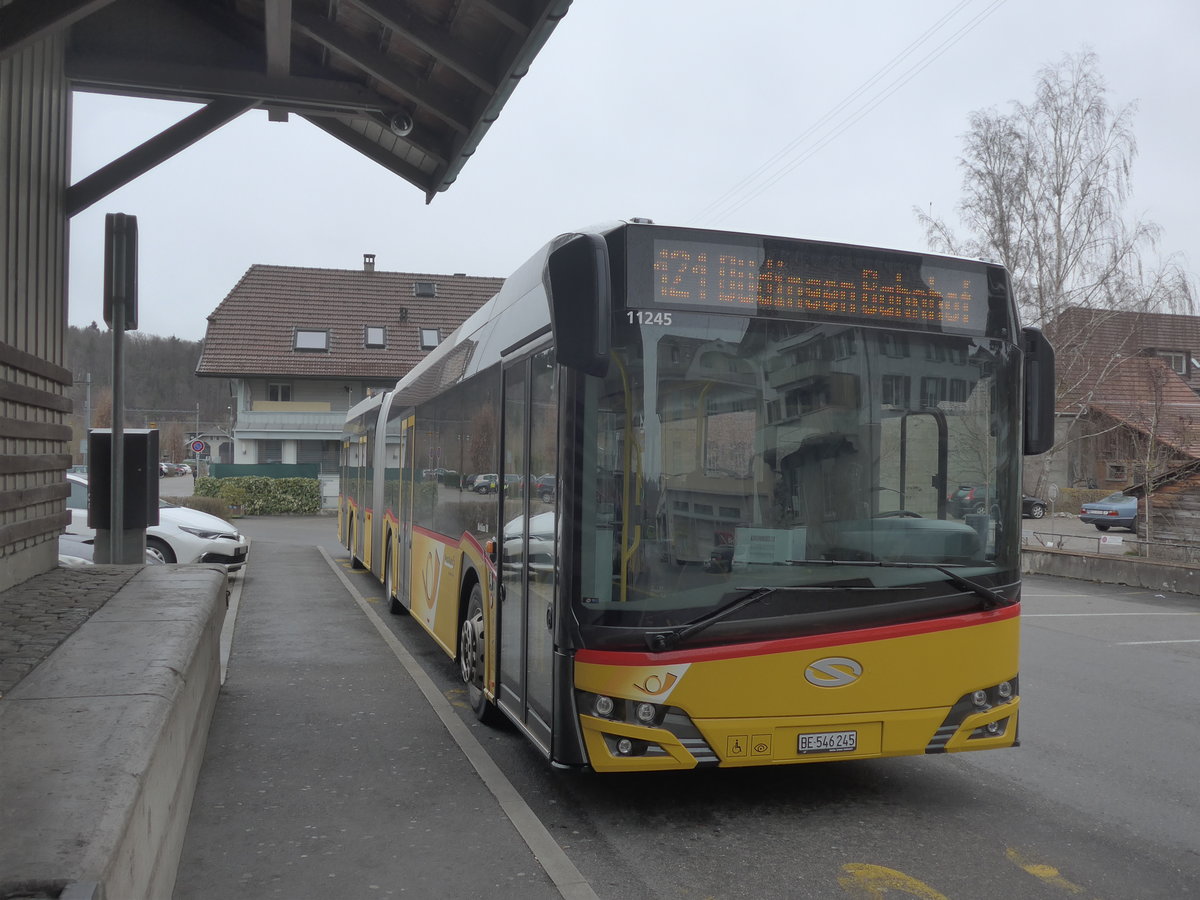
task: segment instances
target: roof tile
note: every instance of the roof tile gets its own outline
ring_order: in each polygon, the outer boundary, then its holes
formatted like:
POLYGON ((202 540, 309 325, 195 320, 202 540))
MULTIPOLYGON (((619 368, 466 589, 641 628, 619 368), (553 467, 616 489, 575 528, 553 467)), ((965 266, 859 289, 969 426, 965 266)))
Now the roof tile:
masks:
POLYGON ((436 328, 444 338, 500 289, 504 279, 491 277, 253 265, 210 315, 197 375, 227 377, 266 376, 399 378, 428 353, 420 344, 420 328, 436 328), (328 330, 330 338, 328 351, 298 351, 294 349, 295 329, 328 330), (365 327, 387 328, 386 348, 365 347, 365 327), (437 285, 437 297, 414 296, 414 283, 431 282, 437 285))

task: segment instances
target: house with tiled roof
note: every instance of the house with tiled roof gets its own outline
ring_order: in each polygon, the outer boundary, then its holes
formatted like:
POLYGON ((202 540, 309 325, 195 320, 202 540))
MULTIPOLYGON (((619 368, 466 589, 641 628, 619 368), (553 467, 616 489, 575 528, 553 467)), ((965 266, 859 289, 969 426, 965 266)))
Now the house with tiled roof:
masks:
POLYGON ((1148 464, 1152 475, 1200 458, 1200 316, 1072 307, 1047 326, 1046 333, 1056 351, 1060 445, 1065 448, 1056 467, 1065 484, 1117 491, 1145 478, 1148 464))
POLYGON ((219 461, 236 465, 317 463, 324 479, 336 480, 338 448, 346 411, 370 392, 389 388, 501 288, 502 278, 376 271, 373 255, 366 254, 362 270, 252 265, 210 316, 197 375, 231 380, 232 441, 219 448, 219 461))

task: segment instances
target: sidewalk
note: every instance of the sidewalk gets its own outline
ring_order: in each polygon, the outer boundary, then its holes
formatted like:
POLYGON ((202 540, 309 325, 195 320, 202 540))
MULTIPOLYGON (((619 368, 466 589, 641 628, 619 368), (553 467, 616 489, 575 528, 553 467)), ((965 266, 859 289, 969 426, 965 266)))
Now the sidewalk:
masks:
POLYGON ((174 895, 179 900, 285 897, 292 900, 399 896, 553 898, 562 896, 418 688, 315 547, 300 545, 288 534, 279 543, 252 532, 255 554, 246 569, 227 679, 221 691, 195 796, 174 895))

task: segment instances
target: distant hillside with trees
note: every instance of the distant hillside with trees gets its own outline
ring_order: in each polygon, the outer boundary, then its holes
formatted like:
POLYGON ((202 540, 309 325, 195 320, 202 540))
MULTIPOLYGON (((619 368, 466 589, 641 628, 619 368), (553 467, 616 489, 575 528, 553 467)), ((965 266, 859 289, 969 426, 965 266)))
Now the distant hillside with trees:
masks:
MULTIPOLYGON (((159 427, 162 458, 178 462, 192 455, 185 449, 188 438, 198 429, 203 433, 228 430, 232 400, 228 379, 200 378, 194 375, 204 343, 127 331, 124 344, 124 425, 131 428, 159 427)), ((87 462, 79 456, 79 440, 85 436, 88 416, 88 381, 90 377, 90 426, 100 428, 112 426, 112 332, 94 323, 85 328, 68 327, 65 358, 76 382, 68 394, 74 402, 74 414, 69 418, 75 433, 73 448, 77 462, 87 462)))

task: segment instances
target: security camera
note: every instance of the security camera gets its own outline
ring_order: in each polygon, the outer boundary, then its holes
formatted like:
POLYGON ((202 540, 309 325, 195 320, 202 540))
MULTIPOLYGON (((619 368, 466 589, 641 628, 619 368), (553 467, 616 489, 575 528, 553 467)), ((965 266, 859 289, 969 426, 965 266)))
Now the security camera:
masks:
POLYGON ((406 112, 402 110, 395 113, 391 118, 389 122, 389 127, 392 133, 401 137, 406 136, 412 132, 414 125, 412 117, 406 112))

